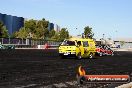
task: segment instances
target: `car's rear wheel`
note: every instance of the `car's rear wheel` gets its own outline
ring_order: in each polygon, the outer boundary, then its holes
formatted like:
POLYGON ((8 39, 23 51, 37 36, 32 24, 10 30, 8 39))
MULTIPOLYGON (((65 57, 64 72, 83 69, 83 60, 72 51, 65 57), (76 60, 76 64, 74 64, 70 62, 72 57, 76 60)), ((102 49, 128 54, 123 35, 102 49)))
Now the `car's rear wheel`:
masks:
POLYGON ((112 52, 111 56, 114 56, 114 52, 112 52))
POLYGON ((103 56, 103 53, 101 52, 100 51, 99 56, 103 56))

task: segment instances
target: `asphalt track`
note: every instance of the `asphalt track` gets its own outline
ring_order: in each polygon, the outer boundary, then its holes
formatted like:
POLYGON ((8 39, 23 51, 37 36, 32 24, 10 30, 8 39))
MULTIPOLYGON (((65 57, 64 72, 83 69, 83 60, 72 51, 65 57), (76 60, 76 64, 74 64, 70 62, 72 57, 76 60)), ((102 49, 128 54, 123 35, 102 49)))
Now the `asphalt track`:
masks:
POLYGON ((87 84, 82 86, 78 86, 76 80, 76 76, 77 70, 80 65, 82 65, 86 71, 87 74, 121 74, 130 75, 132 78, 132 52, 121 51, 115 52, 115 56, 109 56, 97 57, 94 59, 85 59, 77 60, 73 58, 71 58, 61 59, 58 55, 58 50, 52 49, 48 50, 30 49, 32 50, 26 49, 22 49, 17 50, 0 50, 0 88, 113 88, 121 84, 87 84))

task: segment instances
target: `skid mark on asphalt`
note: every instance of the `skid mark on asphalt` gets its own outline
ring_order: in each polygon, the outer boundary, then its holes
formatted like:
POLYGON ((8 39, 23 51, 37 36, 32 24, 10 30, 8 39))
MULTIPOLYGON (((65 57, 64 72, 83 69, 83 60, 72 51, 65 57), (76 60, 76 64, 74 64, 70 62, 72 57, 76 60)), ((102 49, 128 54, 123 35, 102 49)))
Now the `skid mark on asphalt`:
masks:
POLYGON ((77 85, 77 81, 72 81, 74 82, 65 82, 68 84, 72 86, 73 85, 77 85))
POLYGON ((55 87, 60 88, 65 87, 69 87, 65 85, 67 84, 63 83, 58 83, 60 84, 54 84, 55 87))
POLYGON ((100 84, 96 83, 94 84, 90 84, 88 83, 87 85, 87 83, 83 85, 79 85, 78 86, 77 81, 73 81, 69 82, 61 83, 50 85, 38 87, 41 88, 114 88, 120 85, 118 84, 100 84))
POLYGON ((39 88, 95 88, 93 87, 98 88, 96 87, 101 88, 107 87, 105 86, 108 84, 104 85, 92 84, 90 84, 78 85, 77 82, 78 81, 71 81, 69 82, 61 83, 50 85, 44 86, 39 88))
MULTIPOLYGON (((119 84, 96 84, 98 83, 94 84, 90 84, 88 83, 87 85, 87 83, 83 85, 78 85, 77 81, 70 81, 68 82, 61 83, 55 84, 53 84, 45 86, 41 86, 41 84, 30 84, 26 86, 14 87, 17 88, 37 88, 35 87, 40 88, 95 88, 93 87, 98 88, 112 88, 117 87, 118 88, 119 84)), ((119 88, 120 88, 120 87, 119 86, 119 88)), ((123 86, 123 88, 124 88, 124 87, 123 86)), ((125 86, 125 88, 126 88, 126 87, 125 86)))
POLYGON ((26 88, 36 86, 38 84, 30 84, 26 86, 16 87, 14 88, 26 88))
POLYGON ((36 87, 39 88, 69 88, 69 86, 75 87, 76 88, 77 82, 78 81, 70 81, 72 82, 67 82, 63 83, 53 84, 45 86, 41 86, 39 85, 41 84, 30 84, 25 86, 15 87, 16 88, 29 88, 37 86, 40 86, 41 87, 36 87))
POLYGON ((77 81, 71 81, 69 82, 61 83, 49 85, 40 87, 41 88, 69 88, 69 86, 71 86, 75 88, 77 87, 77 81))

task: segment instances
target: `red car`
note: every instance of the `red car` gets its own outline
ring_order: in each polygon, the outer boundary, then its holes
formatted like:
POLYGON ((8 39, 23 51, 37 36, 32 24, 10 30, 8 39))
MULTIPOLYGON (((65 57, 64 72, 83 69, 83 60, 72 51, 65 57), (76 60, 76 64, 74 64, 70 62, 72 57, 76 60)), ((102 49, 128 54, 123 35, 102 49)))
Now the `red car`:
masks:
POLYGON ((114 52, 110 47, 106 46, 105 47, 105 55, 109 55, 113 56, 114 54, 114 52))
POLYGON ((113 56, 114 55, 114 51, 109 48, 111 47, 105 46, 96 46, 96 55, 102 56, 105 55, 109 55, 113 56))
POLYGON ((101 46, 96 46, 96 55, 103 56, 105 53, 105 49, 101 46))

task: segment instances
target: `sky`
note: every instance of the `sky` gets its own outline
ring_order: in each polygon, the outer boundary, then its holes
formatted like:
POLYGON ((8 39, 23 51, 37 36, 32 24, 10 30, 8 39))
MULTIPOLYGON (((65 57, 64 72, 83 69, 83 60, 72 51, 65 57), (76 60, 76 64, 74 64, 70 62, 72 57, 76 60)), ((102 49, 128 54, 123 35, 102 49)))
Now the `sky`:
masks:
POLYGON ((104 35, 105 37, 114 39, 115 38, 132 38, 132 0, 1 0, 0 7, 0 13, 11 15, 15 16, 22 17, 30 19, 34 19, 39 20, 43 18, 44 18, 49 21, 59 25, 61 27, 66 27, 70 34, 71 35, 75 36, 80 34, 83 33, 84 29, 84 27, 89 26, 91 27, 95 35, 94 37, 97 38, 102 38, 104 33, 104 35))

